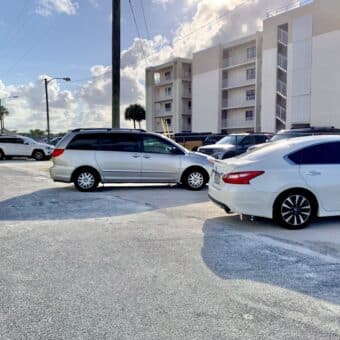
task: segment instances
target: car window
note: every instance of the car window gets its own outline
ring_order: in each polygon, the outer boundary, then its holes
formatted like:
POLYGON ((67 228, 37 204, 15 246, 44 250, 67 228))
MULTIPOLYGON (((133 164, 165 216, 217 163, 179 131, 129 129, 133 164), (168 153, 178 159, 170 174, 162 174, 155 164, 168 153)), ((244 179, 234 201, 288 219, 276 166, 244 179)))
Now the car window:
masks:
POLYGON ((255 143, 259 144, 261 143, 265 143, 267 141, 268 137, 264 135, 262 136, 255 136, 255 143))
POLYGON ((98 146, 99 142, 99 134, 77 134, 72 140, 67 147, 67 149, 74 150, 96 150, 98 146))
POLYGON ((216 143, 218 144, 229 144, 236 145, 236 136, 227 136, 223 138, 216 143))
POLYGON ((140 139, 139 135, 130 133, 110 133, 108 134, 102 134, 100 137, 100 150, 105 151, 128 152, 140 152, 140 139))
POLYGON ((293 153, 287 157, 296 164, 302 165, 315 164, 340 164, 340 142, 331 142, 310 146, 293 153))
POLYGON ((24 144, 24 140, 21 138, 14 138, 11 143, 20 144, 24 144))
POLYGON ((174 154, 174 150, 178 150, 177 149, 174 145, 167 141, 157 137, 153 136, 144 136, 143 141, 143 149, 145 153, 149 153, 170 154, 174 154))
POLYGON ((239 139, 238 144, 241 145, 251 145, 255 144, 255 137, 253 136, 246 136, 244 137, 239 139))

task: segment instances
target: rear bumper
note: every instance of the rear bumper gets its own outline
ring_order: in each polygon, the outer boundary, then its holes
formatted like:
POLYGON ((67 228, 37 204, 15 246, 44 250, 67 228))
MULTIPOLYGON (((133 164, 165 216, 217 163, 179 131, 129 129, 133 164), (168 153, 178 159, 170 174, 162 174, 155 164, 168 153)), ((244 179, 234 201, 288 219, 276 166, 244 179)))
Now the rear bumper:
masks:
POLYGON ((57 166, 55 165, 49 169, 50 175, 53 180, 53 181, 58 182, 70 183, 72 180, 72 174, 74 170, 74 169, 69 167, 57 166))
POLYGON ((231 213, 231 209, 225 204, 215 199, 209 194, 208 195, 209 199, 218 206, 223 209, 228 213, 231 213))

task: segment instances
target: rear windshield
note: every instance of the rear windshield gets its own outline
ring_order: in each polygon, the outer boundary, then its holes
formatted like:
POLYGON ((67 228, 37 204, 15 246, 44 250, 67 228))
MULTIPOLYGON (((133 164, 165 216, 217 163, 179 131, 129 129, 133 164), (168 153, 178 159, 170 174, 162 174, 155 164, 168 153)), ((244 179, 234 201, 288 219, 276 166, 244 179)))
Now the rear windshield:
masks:
POLYGON ((229 144, 236 145, 236 136, 227 136, 223 138, 216 143, 218 144, 229 144))

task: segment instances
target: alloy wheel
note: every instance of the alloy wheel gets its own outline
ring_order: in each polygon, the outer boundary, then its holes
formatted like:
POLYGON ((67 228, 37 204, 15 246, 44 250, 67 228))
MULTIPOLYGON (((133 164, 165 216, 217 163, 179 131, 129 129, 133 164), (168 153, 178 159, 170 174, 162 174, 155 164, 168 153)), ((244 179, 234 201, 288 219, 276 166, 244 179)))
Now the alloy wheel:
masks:
POLYGON ((187 180, 189 186, 194 189, 198 189, 202 187, 204 183, 204 177, 202 173, 197 171, 190 173, 187 180))
POLYGON ((77 179, 77 182, 80 188, 87 190, 91 189, 95 184, 95 178, 93 174, 89 172, 83 172, 81 173, 80 173, 77 179))
POLYGON ((312 207, 311 203, 308 198, 302 195, 297 194, 289 196, 282 202, 281 207, 281 215, 284 222, 289 225, 296 227, 298 227, 306 223, 311 216, 312 212, 312 207))

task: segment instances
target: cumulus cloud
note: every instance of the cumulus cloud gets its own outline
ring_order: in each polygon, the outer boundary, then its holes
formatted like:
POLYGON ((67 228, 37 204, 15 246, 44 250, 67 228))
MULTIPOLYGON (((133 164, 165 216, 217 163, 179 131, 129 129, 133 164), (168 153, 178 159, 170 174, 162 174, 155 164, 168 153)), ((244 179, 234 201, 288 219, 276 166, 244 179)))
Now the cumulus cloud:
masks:
POLYGON ((79 6, 77 2, 73 2, 72 0, 37 0, 37 2, 36 13, 43 16, 49 16, 53 14, 54 13, 60 13, 70 15, 75 15, 79 6))

